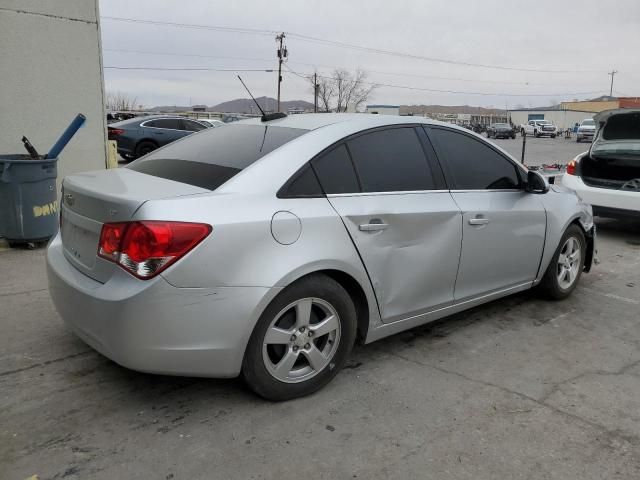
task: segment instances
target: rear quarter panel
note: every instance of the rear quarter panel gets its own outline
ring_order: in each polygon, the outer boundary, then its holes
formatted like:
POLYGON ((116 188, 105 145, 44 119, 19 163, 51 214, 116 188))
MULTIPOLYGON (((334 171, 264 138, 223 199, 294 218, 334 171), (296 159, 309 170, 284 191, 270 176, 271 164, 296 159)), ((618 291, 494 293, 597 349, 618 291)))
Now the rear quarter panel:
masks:
POLYGON ((279 288, 287 286, 302 276, 321 270, 338 270, 350 275, 362 286, 369 304, 370 319, 379 320, 377 305, 367 274, 343 223, 326 198, 279 199, 270 194, 225 194, 214 193, 174 199, 148 201, 136 213, 134 219, 171 220, 205 222, 212 225, 213 231, 206 239, 184 258, 161 274, 173 286, 186 288, 252 286, 279 288), (276 241, 272 233, 272 219, 275 213, 284 211, 292 213, 300 219, 300 234, 297 241, 289 245, 284 245, 276 241))

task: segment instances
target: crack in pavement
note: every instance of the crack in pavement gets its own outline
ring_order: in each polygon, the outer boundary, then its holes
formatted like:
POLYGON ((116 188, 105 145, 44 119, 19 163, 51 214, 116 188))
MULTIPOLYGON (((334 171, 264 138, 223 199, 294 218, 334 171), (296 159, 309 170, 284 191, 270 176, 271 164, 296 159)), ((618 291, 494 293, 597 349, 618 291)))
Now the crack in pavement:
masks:
MULTIPOLYGON (((615 430, 609 430, 604 426, 575 414, 565 411, 528 395, 497 384, 473 378, 458 372, 408 358, 394 352, 385 352, 390 355, 410 363, 433 369, 443 373, 456 376, 465 380, 498 389, 504 392, 532 402, 539 406, 550 410, 564 417, 578 421, 600 431, 611 438, 615 438, 626 442, 632 445, 640 445, 640 437, 627 435, 615 430)), ((633 364, 625 366, 624 369, 631 368, 636 364, 640 362, 636 360, 633 364)))
POLYGON ((62 357, 50 360, 45 361, 40 363, 8 371, 0 372, 0 377, 7 376, 13 374, 18 373, 29 370, 39 367, 45 366, 62 361, 84 355, 95 352, 93 350, 87 350, 62 357))

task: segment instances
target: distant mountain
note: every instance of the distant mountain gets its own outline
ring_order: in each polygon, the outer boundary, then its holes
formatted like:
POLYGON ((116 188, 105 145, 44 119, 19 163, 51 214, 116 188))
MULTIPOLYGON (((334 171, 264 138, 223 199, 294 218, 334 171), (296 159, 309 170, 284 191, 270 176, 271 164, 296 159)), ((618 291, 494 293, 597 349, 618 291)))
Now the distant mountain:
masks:
POLYGON ((504 109, 495 109, 465 105, 454 106, 438 105, 400 105, 400 114, 403 115, 411 114, 418 115, 423 115, 429 113, 451 114, 472 113, 486 115, 504 113, 504 109))
MULTIPOLYGON (((249 99, 235 99, 207 108, 208 111, 231 113, 259 113, 253 100, 249 99)), ((293 100, 291 101, 281 101, 281 111, 286 112, 290 109, 303 109, 301 110, 313 109, 313 104, 309 102, 301 100, 293 100)), ((277 100, 273 98, 263 96, 255 99, 264 111, 276 111, 277 100)))

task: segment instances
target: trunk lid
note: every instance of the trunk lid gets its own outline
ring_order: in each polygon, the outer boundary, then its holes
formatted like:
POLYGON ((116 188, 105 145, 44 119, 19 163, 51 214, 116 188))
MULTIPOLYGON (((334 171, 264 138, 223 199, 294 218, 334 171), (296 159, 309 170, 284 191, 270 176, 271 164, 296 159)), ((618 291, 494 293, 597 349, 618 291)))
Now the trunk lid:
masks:
POLYGON ((65 178, 63 184, 61 215, 61 235, 65 256, 76 268, 93 279, 104 283, 109 279, 116 265, 97 256, 98 244, 103 223, 130 220, 141 205, 147 201, 168 198, 206 193, 211 191, 202 188, 152 176, 126 169, 116 169, 77 174, 65 178))

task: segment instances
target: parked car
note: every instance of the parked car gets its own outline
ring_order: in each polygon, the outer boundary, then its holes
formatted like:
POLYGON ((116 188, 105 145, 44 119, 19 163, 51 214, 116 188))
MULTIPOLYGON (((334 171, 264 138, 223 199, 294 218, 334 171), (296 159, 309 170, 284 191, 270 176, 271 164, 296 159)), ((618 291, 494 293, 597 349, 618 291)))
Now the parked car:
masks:
POLYGON ((568 164, 566 173, 563 177, 562 183, 575 191, 584 201, 593 205, 594 214, 606 217, 640 217, 640 109, 615 109, 601 112, 595 115, 594 120, 599 127, 589 151, 583 153, 577 156, 568 164))
POLYGON ((591 141, 593 140, 595 133, 596 125, 594 119, 588 118, 582 121, 579 126, 576 133, 576 142, 580 142, 584 139, 591 141))
POLYGON ((549 136, 554 139, 557 135, 557 127, 552 123, 546 120, 531 120, 526 124, 521 125, 521 135, 533 135, 534 137, 549 136))
POLYGON ((59 314, 75 333, 92 347, 125 367, 152 373, 231 378, 241 373, 253 391, 271 400, 283 400, 312 393, 328 383, 344 365, 356 338, 367 343, 504 296, 537 286, 554 300, 568 297, 592 262, 595 232, 590 208, 571 191, 547 183, 542 175, 528 170, 499 147, 462 128, 417 117, 346 114, 302 114, 265 122, 254 119, 206 130, 157 150, 123 168, 68 176, 63 181, 60 232, 47 247, 49 290, 59 314))
POLYGON ((225 123, 219 120, 213 119, 209 119, 200 118, 196 119, 196 121, 204 125, 208 128, 214 127, 219 127, 224 125, 225 123))
POLYGON ((138 117, 128 120, 109 124, 107 130, 109 140, 116 140, 118 152, 123 158, 130 160, 138 158, 158 148, 198 131, 206 129, 205 125, 190 119, 174 116, 148 116, 146 117, 138 117))
POLYGON ((515 139, 516 135, 515 129, 511 125, 507 123, 495 123, 488 126, 486 132, 487 138, 510 138, 515 139))

